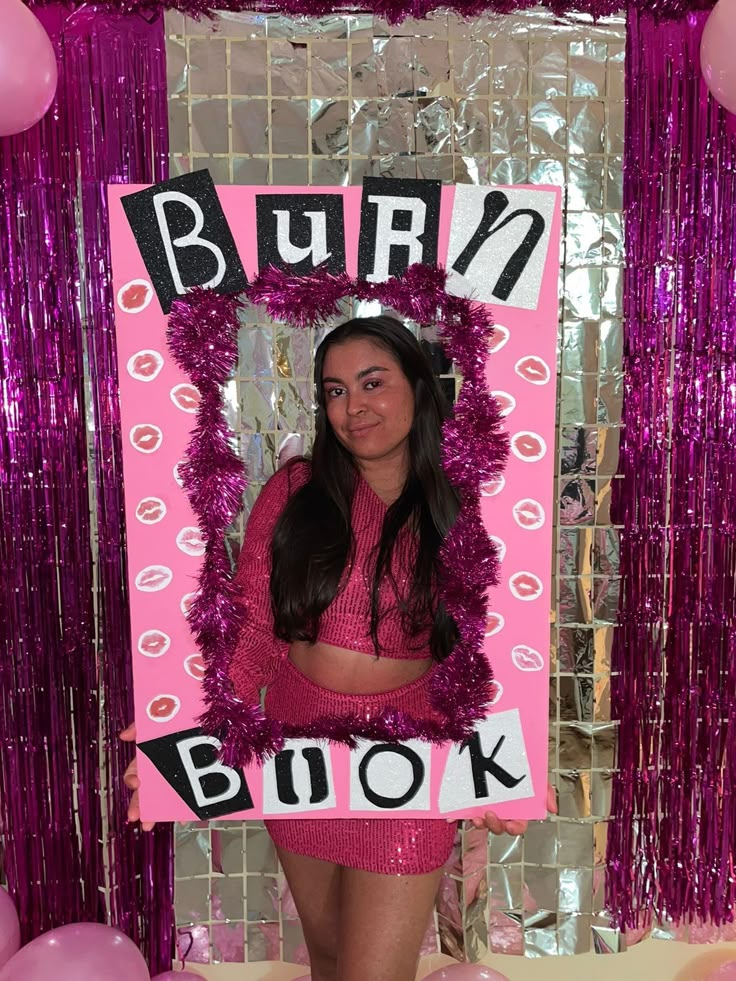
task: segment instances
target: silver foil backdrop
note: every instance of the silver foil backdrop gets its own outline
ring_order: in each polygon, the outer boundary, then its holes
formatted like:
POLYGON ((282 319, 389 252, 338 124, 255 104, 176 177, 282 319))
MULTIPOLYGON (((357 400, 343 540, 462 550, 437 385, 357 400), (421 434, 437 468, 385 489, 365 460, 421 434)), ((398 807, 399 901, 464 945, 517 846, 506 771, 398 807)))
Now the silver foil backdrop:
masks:
MULTIPOLYGON (((424 946, 476 961, 489 950, 534 956, 620 950, 624 941, 603 912, 604 861, 616 732, 610 718, 610 651, 618 598, 617 535, 609 516, 611 484, 617 467, 622 393, 621 360, 622 191, 624 21, 619 17, 592 24, 587 16, 558 22, 541 12, 464 23, 446 15, 393 27, 361 13, 306 21, 253 14, 224 14, 211 25, 172 14, 167 17, 172 175, 207 166, 216 183, 323 185, 359 183, 366 174, 486 184, 553 183, 564 188, 565 211, 559 335, 556 555, 554 565, 555 608, 551 611, 550 778, 558 790, 560 817, 533 824, 524 839, 491 838, 472 830, 459 833, 454 862, 444 879, 435 920, 424 946)), ((181 952, 191 961, 305 960, 303 938, 265 830, 259 823, 223 822, 177 828, 176 903, 181 952)), ((257 319, 254 313, 241 331, 241 366, 229 389, 229 408, 254 483, 274 472, 278 454, 309 447, 313 335, 257 319)))

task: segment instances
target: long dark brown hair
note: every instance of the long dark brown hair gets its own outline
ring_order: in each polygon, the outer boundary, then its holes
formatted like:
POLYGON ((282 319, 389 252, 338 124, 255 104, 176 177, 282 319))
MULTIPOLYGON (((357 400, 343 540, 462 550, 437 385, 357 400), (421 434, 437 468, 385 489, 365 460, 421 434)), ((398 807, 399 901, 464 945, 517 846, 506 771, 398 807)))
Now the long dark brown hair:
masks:
POLYGON ((354 558, 354 540, 351 525, 351 508, 358 474, 353 458, 337 438, 327 416, 322 374, 326 354, 332 347, 357 338, 367 339, 385 348, 396 359, 414 391, 414 417, 409 436, 409 472, 400 497, 387 509, 377 550, 371 593, 371 637, 378 656, 379 588, 384 575, 393 580, 392 563, 394 546, 405 524, 416 533, 417 545, 413 579, 399 608, 411 636, 431 624, 430 651, 439 662, 451 652, 458 637, 457 627, 436 594, 441 575, 437 559, 440 546, 456 519, 460 498, 443 471, 440 452, 442 423, 451 410, 418 341, 404 324, 389 316, 351 319, 335 328, 320 344, 315 356, 316 421, 310 480, 293 495, 277 522, 272 543, 271 596, 276 635, 282 639, 316 642, 320 615, 336 597, 346 566, 354 558))

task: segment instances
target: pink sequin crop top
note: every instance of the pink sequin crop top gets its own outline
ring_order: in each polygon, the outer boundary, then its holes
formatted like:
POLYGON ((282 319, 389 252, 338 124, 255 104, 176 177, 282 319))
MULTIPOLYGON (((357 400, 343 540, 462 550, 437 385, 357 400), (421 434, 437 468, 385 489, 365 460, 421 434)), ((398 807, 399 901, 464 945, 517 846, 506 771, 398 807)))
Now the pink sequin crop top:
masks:
MULTIPOLYGON (((291 461, 272 476, 260 492, 249 518, 235 576, 235 583, 245 614, 245 621, 233 657, 230 672, 237 696, 249 703, 258 702, 258 690, 274 680, 288 654, 290 643, 274 636, 270 593, 271 541, 276 523, 290 496, 309 480, 312 467, 306 459, 291 461)), ((317 638, 319 642, 373 655, 375 651, 370 634, 370 592, 373 575, 370 559, 373 548, 378 543, 387 506, 360 476, 357 481, 352 508, 352 526, 355 539, 355 560, 349 575, 331 605, 322 613, 317 638)), ((430 657, 430 623, 420 634, 408 635, 402 622, 393 586, 384 578, 380 586, 378 636, 381 657, 413 659, 430 657)), ((400 592, 412 566, 413 541, 405 528, 394 548, 393 572, 400 592)))

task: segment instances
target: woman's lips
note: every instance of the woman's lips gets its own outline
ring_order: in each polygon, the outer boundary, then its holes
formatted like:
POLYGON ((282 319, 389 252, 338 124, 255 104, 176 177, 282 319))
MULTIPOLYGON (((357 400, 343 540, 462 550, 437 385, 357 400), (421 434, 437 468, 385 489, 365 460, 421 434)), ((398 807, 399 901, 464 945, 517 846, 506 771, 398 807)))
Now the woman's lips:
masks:
POLYGON ((365 426, 348 430, 349 435, 352 437, 361 437, 376 428, 378 424, 376 423, 365 426))

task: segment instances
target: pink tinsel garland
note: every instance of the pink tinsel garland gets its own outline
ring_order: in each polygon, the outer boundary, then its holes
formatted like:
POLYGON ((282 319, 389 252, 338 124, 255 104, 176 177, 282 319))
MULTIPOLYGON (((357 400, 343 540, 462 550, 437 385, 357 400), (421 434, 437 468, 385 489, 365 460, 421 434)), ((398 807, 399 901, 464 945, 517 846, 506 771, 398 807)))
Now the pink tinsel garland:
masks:
POLYGON ((486 309, 470 300, 445 293, 446 273, 440 268, 414 265, 402 277, 375 284, 320 270, 303 277, 269 267, 250 285, 248 301, 263 305, 272 318, 303 329, 337 315, 343 298, 376 300, 409 320, 437 326, 448 356, 454 360, 463 378, 462 389, 443 433, 443 464, 451 482, 463 490, 462 510, 440 553, 445 579, 441 592, 446 606, 458 625, 460 637, 452 654, 435 670, 430 693, 432 706, 444 716, 444 722, 415 718, 389 708, 368 722, 352 716, 326 717, 308 726, 291 726, 266 718, 259 705, 245 705, 234 693, 229 674, 231 655, 242 626, 224 546, 224 532, 240 511, 246 479, 223 416, 222 385, 237 364, 238 300, 197 287, 171 307, 167 337, 173 356, 200 391, 201 400, 181 476, 207 546, 196 600, 188 617, 205 660, 203 729, 223 742, 223 760, 230 765, 244 765, 280 750, 285 738, 323 738, 353 746, 358 738, 393 741, 418 738, 433 742, 467 739, 477 722, 485 716, 493 691, 491 668, 483 652, 487 589, 497 583, 497 556, 480 517, 479 484, 500 475, 509 449, 498 409, 485 384, 485 363, 492 326, 486 309))
MULTIPOLYGON (((423 19, 436 10, 450 11, 464 18, 506 14, 541 6, 559 17, 574 13, 588 14, 596 19, 617 14, 622 10, 646 12, 660 20, 677 20, 695 11, 712 9, 716 0, 540 0, 432 0, 366 0, 355 2, 346 0, 215 0, 110 0, 98 0, 94 7, 128 13, 138 13, 150 18, 163 11, 176 10, 196 18, 214 16, 217 11, 291 15, 314 18, 337 13, 368 12, 395 25, 408 18, 423 19)), ((30 7, 46 6, 58 0, 25 0, 30 7)), ((75 6, 84 6, 80 1, 75 6)))

